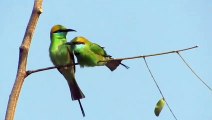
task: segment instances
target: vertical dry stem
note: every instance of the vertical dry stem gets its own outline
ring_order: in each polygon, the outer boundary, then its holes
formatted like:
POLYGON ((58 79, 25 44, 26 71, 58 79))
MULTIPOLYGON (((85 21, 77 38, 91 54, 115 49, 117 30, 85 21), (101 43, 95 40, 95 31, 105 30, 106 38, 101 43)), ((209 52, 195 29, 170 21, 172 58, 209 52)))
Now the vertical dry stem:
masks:
POLYGON ((15 82, 9 98, 5 120, 14 120, 15 112, 17 104, 17 103, 21 90, 24 80, 27 76, 26 71, 27 59, 28 53, 32 39, 38 20, 39 17, 42 12, 42 4, 43 0, 35 0, 34 5, 30 19, 26 30, 25 33, 22 43, 19 49, 20 49, 19 54, 19 60, 17 73, 15 82))

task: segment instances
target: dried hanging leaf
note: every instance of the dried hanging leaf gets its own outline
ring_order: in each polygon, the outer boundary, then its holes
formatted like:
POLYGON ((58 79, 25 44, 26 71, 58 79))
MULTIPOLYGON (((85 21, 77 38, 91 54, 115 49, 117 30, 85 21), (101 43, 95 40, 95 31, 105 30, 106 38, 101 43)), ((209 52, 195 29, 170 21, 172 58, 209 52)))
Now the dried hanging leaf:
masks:
POLYGON ((164 98, 163 98, 161 99, 157 102, 157 103, 154 111, 156 116, 158 117, 160 113, 165 105, 165 103, 166 103, 164 98))

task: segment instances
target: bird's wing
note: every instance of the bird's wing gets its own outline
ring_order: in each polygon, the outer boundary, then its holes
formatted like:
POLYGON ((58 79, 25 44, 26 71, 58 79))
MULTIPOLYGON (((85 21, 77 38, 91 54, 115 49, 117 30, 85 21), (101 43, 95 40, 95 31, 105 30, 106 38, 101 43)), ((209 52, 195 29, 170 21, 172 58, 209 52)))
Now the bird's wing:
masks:
MULTIPOLYGON (((69 67, 73 67, 75 73, 76 69, 75 68, 75 61, 74 57, 73 52, 71 52, 70 46, 67 46, 66 44, 65 48, 67 48, 68 54, 70 58, 70 64, 72 64, 74 65, 69 67)), ((58 71, 62 74, 63 74, 63 70, 62 72, 63 68, 68 69, 65 67, 62 68, 58 68, 58 71)))
POLYGON ((105 48, 100 46, 100 45, 93 43, 91 44, 90 45, 90 50, 96 54, 102 56, 106 57, 110 57, 112 56, 108 55, 104 49, 105 48))

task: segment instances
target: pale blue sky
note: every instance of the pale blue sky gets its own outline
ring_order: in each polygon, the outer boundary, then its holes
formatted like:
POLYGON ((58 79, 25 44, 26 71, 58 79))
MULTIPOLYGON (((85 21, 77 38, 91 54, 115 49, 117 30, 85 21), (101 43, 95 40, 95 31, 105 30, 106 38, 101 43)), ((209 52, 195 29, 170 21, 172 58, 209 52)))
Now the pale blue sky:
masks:
MULTIPOLYGON (((94 42, 104 46, 108 53, 115 58, 155 53, 185 48, 198 45, 200 48, 181 53, 184 57, 202 78, 212 87, 211 61, 212 41, 212 26, 211 22, 212 0, 206 0, 120 0, 54 0, 44 0, 43 7, 44 11, 39 20, 34 38, 32 42, 28 60, 28 69, 35 69, 52 66, 49 57, 48 49, 50 44, 49 33, 52 26, 56 24, 60 24, 79 31, 68 35, 69 40, 76 36, 83 36, 94 42)), ((72 101, 66 81, 60 73, 56 70, 51 70, 30 75, 25 82, 18 103, 16 115, 16 120, 114 120, 175 120, 166 106, 158 118, 153 114, 154 108, 156 103, 161 97, 146 68, 143 59, 139 59, 122 62, 131 67, 128 70, 120 66, 116 71, 112 72, 105 67, 87 68, 82 69, 78 67, 76 74, 78 82, 86 97, 82 102, 86 115, 85 119, 82 117, 79 106, 77 101, 72 101)), ((208 120, 212 119, 212 93, 193 75, 176 54, 167 55, 149 58, 147 60, 154 75, 166 98, 178 119, 179 120, 208 120)), ((16 75, 18 61, 19 49, 31 12, 34 0, 21 2, 16 0, 5 0, 0 3, 1 25, 1 49, 2 53, 1 58, 0 97, 0 119, 4 119, 6 109, 8 100, 16 75)))

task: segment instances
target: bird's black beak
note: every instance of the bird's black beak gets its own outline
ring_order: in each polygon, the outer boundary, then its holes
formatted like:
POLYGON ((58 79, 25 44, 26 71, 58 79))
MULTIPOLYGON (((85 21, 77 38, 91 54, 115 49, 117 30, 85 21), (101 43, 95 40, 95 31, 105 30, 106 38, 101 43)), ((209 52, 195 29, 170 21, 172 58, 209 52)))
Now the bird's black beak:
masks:
POLYGON ((70 29, 66 29, 66 32, 78 32, 76 30, 70 29))

